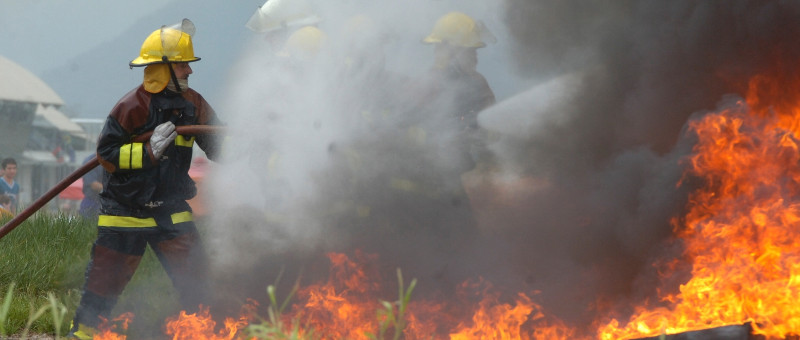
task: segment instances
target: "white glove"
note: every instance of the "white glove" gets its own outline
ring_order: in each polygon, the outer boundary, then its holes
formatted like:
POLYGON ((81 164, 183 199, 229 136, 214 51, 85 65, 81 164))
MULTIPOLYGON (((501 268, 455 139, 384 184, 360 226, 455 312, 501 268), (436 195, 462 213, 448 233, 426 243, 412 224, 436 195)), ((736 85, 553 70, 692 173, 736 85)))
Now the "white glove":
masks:
POLYGON ((175 125, 171 122, 166 122, 159 125, 155 128, 153 133, 150 139, 150 145, 153 153, 156 159, 159 159, 166 149, 174 140, 177 136, 177 132, 175 130, 175 125))

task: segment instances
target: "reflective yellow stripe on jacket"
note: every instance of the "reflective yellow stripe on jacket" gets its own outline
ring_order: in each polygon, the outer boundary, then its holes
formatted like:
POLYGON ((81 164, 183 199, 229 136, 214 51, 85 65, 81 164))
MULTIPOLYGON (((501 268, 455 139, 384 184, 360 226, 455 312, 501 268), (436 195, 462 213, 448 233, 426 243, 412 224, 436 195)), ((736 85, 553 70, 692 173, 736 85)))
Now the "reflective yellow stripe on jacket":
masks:
POLYGON ((178 146, 188 147, 192 147, 195 140, 195 136, 190 137, 188 140, 182 135, 178 135, 175 139, 175 144, 178 146))
POLYGON ((119 162, 119 169, 141 169, 143 165, 142 163, 144 152, 144 143, 131 143, 129 144, 125 144, 120 147, 119 162))
POLYGON ((187 211, 176 213, 175 213, 171 215, 171 219, 173 224, 176 224, 185 222, 189 222, 193 221, 193 217, 191 212, 187 211))
MULTIPOLYGON (((154 218, 141 218, 125 216, 99 215, 98 226, 105 227, 139 228, 157 227, 157 224, 154 218)), ((182 212, 171 214, 171 220, 173 224, 193 221, 192 213, 188 211, 182 212)))

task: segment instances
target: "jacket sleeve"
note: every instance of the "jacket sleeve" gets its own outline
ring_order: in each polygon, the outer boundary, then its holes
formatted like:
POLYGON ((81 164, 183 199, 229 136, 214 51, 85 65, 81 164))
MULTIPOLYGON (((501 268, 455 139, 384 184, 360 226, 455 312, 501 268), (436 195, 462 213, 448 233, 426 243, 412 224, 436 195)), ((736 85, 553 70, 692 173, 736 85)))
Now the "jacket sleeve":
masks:
POLYGON ((149 145, 149 140, 141 141, 135 140, 133 135, 124 129, 118 121, 113 116, 109 116, 98 139, 97 153, 99 162, 108 172, 132 172, 153 167, 156 163, 149 145))
MULTIPOLYGON (((225 138, 224 136, 213 135, 203 135, 197 136, 197 141, 198 145, 206 154, 206 155, 210 160, 217 161, 221 158, 222 144, 225 138)), ((197 101, 196 105, 199 112, 199 124, 219 126, 224 126, 225 124, 221 122, 212 107, 207 103, 203 97, 197 94, 197 101)))

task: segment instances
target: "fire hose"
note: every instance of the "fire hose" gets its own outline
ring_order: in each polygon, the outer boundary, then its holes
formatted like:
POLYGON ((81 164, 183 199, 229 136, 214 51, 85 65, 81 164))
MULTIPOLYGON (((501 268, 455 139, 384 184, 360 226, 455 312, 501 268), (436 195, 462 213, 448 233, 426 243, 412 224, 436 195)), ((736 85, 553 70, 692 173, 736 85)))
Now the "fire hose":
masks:
MULTIPOLYGON (((37 211, 70 185, 99 165, 98 159, 95 156, 58 183, 52 188, 0 228, 0 240, 14 229, 37 211)), ((183 135, 196 135, 215 134, 220 132, 223 127, 206 125, 189 125, 185 126, 176 126, 177 133, 183 135)), ((132 140, 135 142, 143 142, 148 140, 153 132, 149 131, 137 136, 132 140)))

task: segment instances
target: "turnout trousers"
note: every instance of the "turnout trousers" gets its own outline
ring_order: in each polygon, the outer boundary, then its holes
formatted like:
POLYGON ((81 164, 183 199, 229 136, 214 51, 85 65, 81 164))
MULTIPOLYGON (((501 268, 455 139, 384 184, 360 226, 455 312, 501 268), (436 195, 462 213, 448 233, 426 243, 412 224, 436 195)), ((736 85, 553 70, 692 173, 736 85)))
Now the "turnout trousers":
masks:
POLYGON ((207 266, 207 260, 188 204, 177 209, 154 209, 148 218, 124 216, 100 215, 98 221, 98 234, 91 251, 91 259, 86 270, 82 297, 73 322, 73 329, 77 330, 79 326, 95 328, 108 318, 119 297, 137 269, 148 243, 153 250, 179 295, 181 305, 189 312, 195 312, 205 301, 207 292, 205 287, 207 266))

